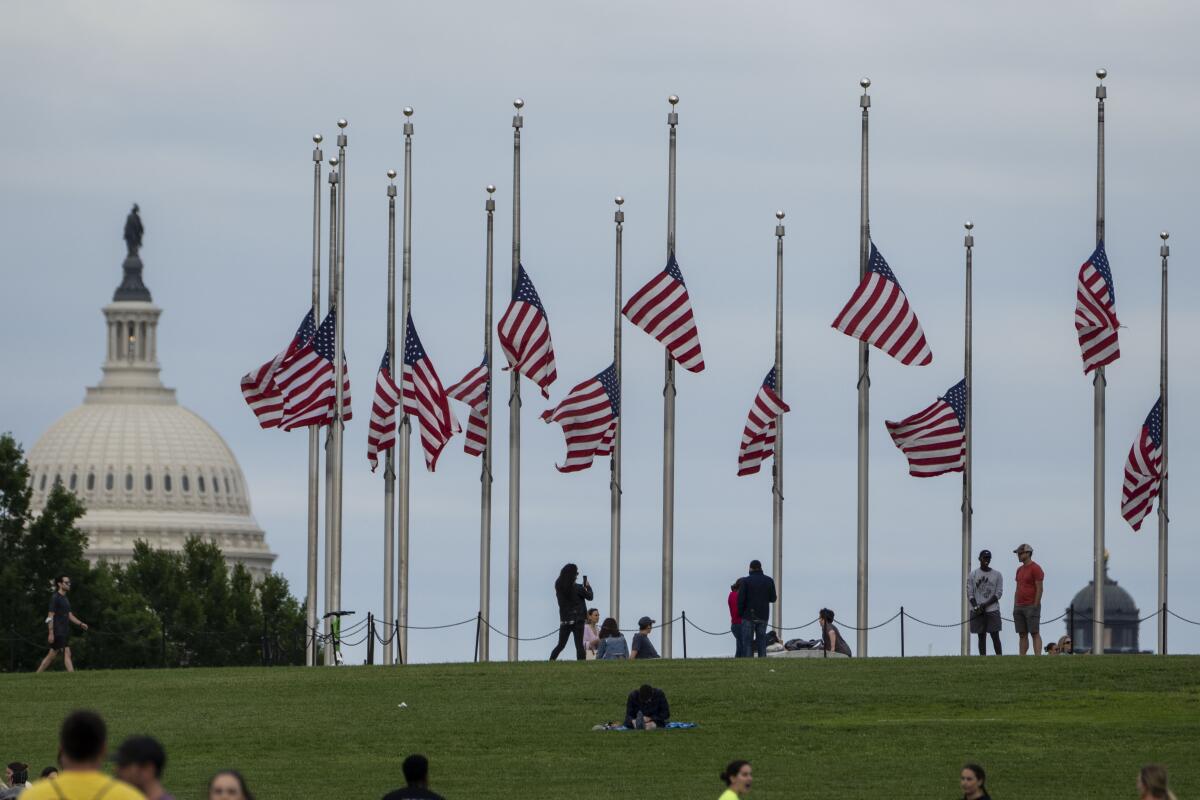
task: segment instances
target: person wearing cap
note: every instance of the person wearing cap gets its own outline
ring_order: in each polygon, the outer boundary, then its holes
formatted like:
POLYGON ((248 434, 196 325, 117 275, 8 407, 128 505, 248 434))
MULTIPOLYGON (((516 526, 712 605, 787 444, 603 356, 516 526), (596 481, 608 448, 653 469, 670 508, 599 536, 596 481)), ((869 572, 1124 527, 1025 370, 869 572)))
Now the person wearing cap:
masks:
POLYGON ((656 621, 648 616, 642 616, 638 622, 639 631, 634 635, 631 645, 629 660, 639 659, 656 659, 661 657, 649 637, 650 632, 656 621))
POLYGON ((135 788, 124 782, 103 773, 101 769, 107 755, 107 728, 103 719, 93 711, 79 710, 68 715, 61 726, 59 738, 59 760, 62 769, 58 774, 36 782, 20 795, 21 800, 62 800, 66 798, 102 798, 106 800, 145 800, 145 796, 135 788))
POLYGON ((118 778, 139 789, 146 796, 147 800, 175 800, 164 788, 161 781, 166 761, 165 751, 158 741, 148 736, 134 736, 126 739, 121 745, 113 758, 116 768, 115 772, 118 778))
POLYGON ((1025 656, 1029 649, 1029 636, 1033 637, 1033 651, 1036 656, 1042 653, 1042 640, 1040 636, 1040 615, 1044 576, 1042 568, 1032 560, 1033 548, 1028 544, 1022 544, 1014 551, 1021 564, 1016 573, 1017 588, 1014 600, 1014 626, 1020 638, 1019 645, 1020 655, 1025 656))
POLYGON ((648 684, 644 684, 628 694, 624 726, 630 728, 649 730, 665 727, 670 717, 669 705, 664 691, 648 684))
POLYGON ((756 652, 759 657, 766 657, 767 629, 771 604, 777 601, 777 594, 774 580, 763 573, 761 561, 755 559, 750 562, 748 575, 741 579, 738 597, 738 610, 742 620, 742 653, 744 657, 752 657, 756 652))
POLYGON ((1003 592, 1003 581, 1001 572, 990 567, 992 556, 990 550, 984 549, 979 554, 979 567, 969 574, 966 587, 969 609, 970 631, 978 636, 978 650, 980 655, 986 655, 986 637, 990 634, 996 655, 1002 655, 1002 648, 999 634, 1002 628, 1002 623, 999 600, 1003 592))

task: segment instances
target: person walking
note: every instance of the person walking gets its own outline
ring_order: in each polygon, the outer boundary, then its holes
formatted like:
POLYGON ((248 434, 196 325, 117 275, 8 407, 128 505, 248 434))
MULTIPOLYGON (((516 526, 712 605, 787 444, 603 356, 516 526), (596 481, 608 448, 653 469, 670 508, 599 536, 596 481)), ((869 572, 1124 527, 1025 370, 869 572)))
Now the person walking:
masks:
POLYGON ((633 635, 629 659, 659 659, 660 655, 649 637, 651 631, 656 621, 646 615, 638 620, 638 632, 633 635))
POLYGON ((664 691, 646 683, 628 694, 626 711, 623 724, 627 728, 643 730, 652 730, 665 727, 669 721, 670 713, 668 701, 664 691))
POLYGON ((588 660, 595 660, 599 641, 599 627, 600 617, 599 610, 595 608, 589 609, 583 630, 583 639, 585 655, 588 660))
POLYGON ((1020 638, 1019 645, 1020 655, 1025 656, 1029 649, 1029 637, 1033 638, 1033 653, 1040 656, 1042 649, 1042 642, 1040 634, 1040 615, 1043 590, 1044 572, 1040 566, 1032 560, 1033 548, 1028 544, 1022 544, 1014 551, 1021 564, 1016 573, 1017 586, 1014 601, 1014 626, 1020 638))
POLYGON ((852 651, 845 638, 840 635, 840 631, 834 623, 835 615, 831 609, 823 608, 819 612, 819 620, 822 633, 822 641, 824 649, 828 652, 835 652, 840 653, 848 657, 852 657, 852 651))
POLYGON ((241 773, 231 768, 215 773, 208 783, 208 800, 254 800, 254 796, 241 773))
POLYGON ((419 754, 412 754, 405 759, 402 765, 402 769, 406 783, 406 787, 391 792, 384 796, 382 800, 443 800, 442 796, 428 789, 428 779, 429 763, 426 756, 419 754))
POLYGON ((731 585, 731 589, 727 599, 730 617, 730 626, 735 642, 735 658, 744 656, 742 645, 742 618, 738 610, 738 593, 743 579, 739 578, 731 585))
POLYGON ((1167 771, 1165 767, 1155 764, 1151 764, 1142 767, 1139 773, 1137 784, 1139 795, 1139 800, 1176 800, 1175 796, 1169 787, 1167 771))
POLYGON ((59 653, 63 653, 65 667, 68 672, 74 672, 72 656, 69 644, 70 624, 73 623, 88 631, 88 625, 79 620, 72 612, 70 603, 67 597, 71 587, 71 579, 64 574, 55 580, 56 589, 51 597, 47 618, 49 651, 35 671, 39 673, 51 666, 59 653))
POLYGON ((597 660, 606 660, 627 659, 629 655, 629 647, 626 639, 619 629, 617 621, 613 618, 606 618, 600 627, 599 641, 596 653, 597 660))
POLYGON ((93 711, 79 710, 71 713, 64 720, 60 729, 59 748, 60 773, 32 784, 20 796, 21 800, 62 800, 66 798, 102 798, 106 800, 145 800, 145 795, 131 786, 100 771, 107 754, 107 728, 103 719, 93 711))
POLYGON ((756 559, 750 562, 748 575, 741 579, 741 584, 738 591, 738 612, 742 619, 742 643, 743 657, 751 657, 754 653, 760 657, 766 657, 766 630, 769 619, 770 605, 778 599, 774 580, 763 573, 761 562, 756 559))
POLYGON ((140 790, 148 800, 174 800, 173 796, 163 788, 162 777, 166 762, 166 754, 161 744, 156 740, 148 736, 134 736, 126 739, 119 748, 114 758, 117 777, 140 790))
POLYGON ((963 793, 963 800, 991 800, 986 788, 986 775, 984 769, 978 764, 969 763, 964 766, 960 773, 960 787, 963 793))
POLYGON ((743 760, 736 760, 729 763, 721 773, 720 778, 727 788, 717 800, 736 800, 749 794, 753 780, 750 762, 743 760))
POLYGON ((992 557, 990 550, 985 549, 979 552, 979 567, 970 573, 967 580, 966 591, 970 611, 969 622, 970 631, 977 635, 979 656, 986 656, 986 638, 990 635, 996 655, 1002 655, 1000 635, 1002 624, 999 600, 1003 593, 1003 578, 999 570, 992 569, 990 565, 992 557))
POLYGON ((563 567, 558 578, 555 582, 555 592, 559 609, 560 625, 558 642, 550 654, 550 660, 555 662, 565 647, 568 639, 573 637, 577 660, 586 660, 583 642, 583 628, 588 614, 586 602, 593 599, 592 589, 585 575, 582 583, 575 583, 579 573, 577 565, 568 562, 563 567))

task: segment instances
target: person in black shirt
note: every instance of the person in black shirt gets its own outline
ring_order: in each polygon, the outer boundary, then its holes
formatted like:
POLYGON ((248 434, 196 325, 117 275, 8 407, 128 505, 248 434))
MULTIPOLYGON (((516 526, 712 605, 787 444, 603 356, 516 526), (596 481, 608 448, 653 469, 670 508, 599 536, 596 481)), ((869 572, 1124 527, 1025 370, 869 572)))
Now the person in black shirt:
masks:
POLYGON ((57 588, 50 601, 48 617, 48 640, 50 650, 37 668, 38 674, 48 668, 56 659, 59 652, 63 652, 65 667, 68 672, 74 672, 72 656, 69 644, 70 624, 74 623, 86 631, 89 627, 73 615, 67 595, 71 587, 71 579, 64 574, 56 579, 57 588))
POLYGON ((670 711, 665 692, 648 684, 645 684, 628 694, 624 723, 624 727, 651 730, 664 727, 670 720, 670 711))
POLYGON ((392 791, 384 796, 382 800, 444 800, 442 796, 428 789, 428 760, 424 755, 412 754, 407 757, 403 763, 402 768, 407 784, 405 788, 392 791))
POLYGON ((583 644, 583 628, 588 612, 586 602, 593 599, 592 589, 585 576, 582 584, 575 583, 579 571, 577 565, 569 563, 563 567, 555 584, 556 599, 559 607, 560 625, 558 641, 550 656, 551 661, 556 660, 566 645, 568 638, 573 636, 577 660, 584 661, 586 656, 583 644))

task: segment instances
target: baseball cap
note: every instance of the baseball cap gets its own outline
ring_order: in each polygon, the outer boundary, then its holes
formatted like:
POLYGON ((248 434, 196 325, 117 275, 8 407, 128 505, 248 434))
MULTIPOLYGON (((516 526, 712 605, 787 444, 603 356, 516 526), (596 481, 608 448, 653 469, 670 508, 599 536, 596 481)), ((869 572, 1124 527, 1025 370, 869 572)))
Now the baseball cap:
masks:
POLYGON ((657 622, 648 616, 642 616, 638 621, 638 627, 640 628, 654 625, 657 622))
POLYGON ((1033 553, 1033 548, 1028 544, 1023 543, 1017 548, 1013 551, 1015 554, 1019 554, 1025 552, 1033 553))
POLYGON ((991 550, 985 549, 980 551, 979 556, 980 559, 991 559, 992 555, 991 550))
POLYGON ((165 751, 159 742, 150 736, 133 736, 124 740, 111 760, 119 766, 125 766, 151 763, 156 767, 156 771, 160 776, 166 760, 165 751))

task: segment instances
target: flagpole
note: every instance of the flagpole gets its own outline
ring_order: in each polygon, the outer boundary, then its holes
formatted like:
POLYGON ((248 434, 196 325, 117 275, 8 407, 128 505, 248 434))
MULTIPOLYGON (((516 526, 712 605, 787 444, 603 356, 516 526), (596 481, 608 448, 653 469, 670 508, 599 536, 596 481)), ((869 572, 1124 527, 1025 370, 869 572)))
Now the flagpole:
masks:
MULTIPOLYGON (((972 491, 972 423, 973 415, 972 394, 973 288, 972 277, 974 239, 972 231, 974 226, 973 222, 968 221, 963 224, 966 231, 964 239, 965 259, 964 371, 966 392, 966 410, 964 430, 964 447, 965 455, 963 476, 961 573, 959 590, 960 598, 960 619, 967 620, 970 614, 965 589, 972 564, 972 518, 973 514, 972 491)), ((960 627, 960 654, 967 657, 970 653, 970 635, 969 626, 965 624, 960 627)))
MULTIPOLYGON (((327 426, 325 446, 326 465, 325 544, 325 562, 324 577, 325 581, 324 608, 327 613, 336 609, 333 599, 334 519, 335 466, 333 457, 334 443, 333 425, 327 426)), ((328 271, 329 277, 327 312, 336 308, 337 298, 336 270, 338 231, 337 219, 339 174, 337 168, 341 161, 335 157, 329 160, 330 168, 328 179, 330 186, 330 201, 328 271)), ((322 626, 324 638, 323 661, 328 666, 333 664, 333 647, 331 637, 331 622, 329 617, 324 617, 322 626)))
MULTIPOLYGON (((411 421, 402 402, 399 429, 399 476, 400 482, 399 505, 398 592, 397 614, 398 618, 397 644, 400 664, 410 658, 407 633, 409 610, 410 484, 411 472, 410 450, 411 421)), ((401 353, 405 352, 409 316, 411 312, 411 228, 412 206, 412 139, 414 128, 411 119, 414 109, 406 106, 403 110, 405 121, 403 128, 405 143, 404 166, 404 191, 402 258, 402 314, 405 332, 401 340, 401 353)))
MULTIPOLYGON (((782 640, 783 614, 783 463, 783 415, 775 419, 776 433, 773 458, 772 507, 773 516, 772 569, 777 588, 777 599, 774 605, 773 626, 782 640)), ((784 398, 783 381, 783 238, 786 232, 782 221, 786 214, 780 209, 775 215, 778 221, 775 230, 777 244, 775 346, 774 365, 777 395, 784 398)))
POLYGON ((1158 654, 1167 655, 1167 616, 1166 612, 1168 589, 1168 528, 1169 516, 1167 504, 1168 492, 1168 284, 1169 233, 1165 230, 1160 233, 1162 243, 1160 250, 1162 270, 1160 341, 1160 372, 1161 452, 1158 518, 1158 611, 1160 619, 1158 634, 1158 654))
MULTIPOLYGON (((664 407, 663 525, 661 640, 663 658, 671 658, 673 633, 674 513, 675 402, 676 393, 674 361, 668 348, 665 352, 664 407)), ((675 109, 680 97, 672 94, 668 99, 671 109, 668 115, 669 140, 667 247, 669 259, 675 250, 676 186, 676 150, 678 115, 675 109)))
MULTIPOLYGON (((396 514, 394 452, 394 445, 386 449, 384 456, 384 573, 383 619, 385 638, 392 637, 394 632, 393 619, 395 591, 395 522, 396 514)), ((387 350, 389 367, 393 376, 397 375, 395 340, 395 233, 397 189, 394 182, 396 170, 387 170, 389 184, 386 191, 388 202, 387 298, 387 350)), ((392 665, 395 643, 389 640, 383 647, 382 663, 386 666, 392 665)), ((373 630, 368 634, 374 636, 373 630)))
MULTIPOLYGON (((308 488, 306 598, 306 641, 316 633, 318 580, 320 460, 319 426, 310 426, 308 449, 308 488)), ((321 177, 323 154, 320 145, 323 140, 321 133, 313 136, 314 147, 312 155, 314 173, 312 280, 312 303, 311 310, 315 324, 319 324, 320 304, 321 177)), ((305 666, 315 666, 314 648, 305 644, 305 666)))
POLYGON ((337 219, 338 225, 336 272, 337 291, 335 337, 335 361, 334 365, 335 397, 333 434, 334 438, 334 513, 334 555, 332 569, 332 599, 335 610, 341 610, 343 490, 343 472, 344 468, 343 449, 344 432, 343 409, 345 370, 344 346, 345 304, 345 255, 347 188, 346 147, 349 140, 345 132, 348 122, 344 119, 338 119, 339 134, 337 138, 339 166, 340 200, 337 219))
MULTIPOLYGON (((521 405, 519 371, 512 367, 510 375, 509 420, 510 424, 509 447, 508 567, 507 624, 508 628, 507 657, 510 662, 518 660, 519 602, 519 533, 520 507, 520 411, 521 405)), ((520 184, 522 111, 524 100, 518 97, 513 103, 516 111, 512 121, 513 135, 512 285, 512 289, 515 293, 520 263, 520 184)))
MULTIPOLYGON (((868 486, 869 472, 869 349, 866 342, 860 341, 858 347, 858 459, 857 482, 857 647, 860 658, 868 656, 868 524, 869 498, 868 486)), ((863 77, 859 82, 864 92, 860 98, 862 118, 860 181, 860 280, 866 277, 868 266, 870 239, 868 195, 869 182, 868 159, 868 132, 870 97, 867 91, 871 84, 870 78, 863 77)))
POLYGON ((492 384, 493 368, 492 363, 493 269, 493 257, 495 201, 493 197, 496 187, 489 184, 486 188, 488 196, 485 203, 486 219, 486 267, 484 309, 484 358, 487 370, 485 405, 488 411, 485 429, 485 443, 481 466, 481 529, 480 552, 480 615, 485 624, 478 625, 478 659, 484 662, 490 660, 490 614, 490 585, 492 502, 492 434, 494 417, 492 384))
MULTIPOLYGON (((1095 370, 1094 385, 1094 482, 1093 512, 1094 516, 1093 547, 1093 582, 1092 654, 1104 654, 1104 585, 1106 573, 1105 554, 1105 509, 1104 504, 1105 470, 1105 367, 1101 366, 1095 370)), ((1102 82, 1096 88, 1097 116, 1096 243, 1103 241, 1105 229, 1105 191, 1104 116, 1106 89, 1102 82)), ((1097 70, 1096 77, 1102 81, 1108 75, 1104 68, 1097 70)))
MULTIPOLYGON (((618 414, 610 463, 610 535, 609 616, 620 621, 621 517, 621 422, 618 414)), ((624 214, 622 207, 624 200, 622 196, 617 196, 614 201, 617 207, 614 214, 615 232, 615 285, 614 318, 614 367, 618 390, 618 407, 620 409, 622 344, 621 334, 623 230, 624 214)))

